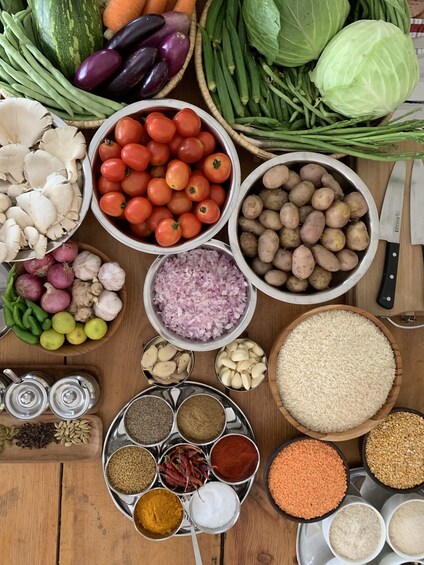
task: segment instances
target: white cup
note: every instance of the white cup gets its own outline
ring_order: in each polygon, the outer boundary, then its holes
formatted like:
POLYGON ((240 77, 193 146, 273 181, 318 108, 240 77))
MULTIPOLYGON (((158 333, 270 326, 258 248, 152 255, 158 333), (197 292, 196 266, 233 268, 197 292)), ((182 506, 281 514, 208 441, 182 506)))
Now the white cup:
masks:
MULTIPOLYGON (((386 538, 387 542, 400 559, 400 561, 394 561, 393 563, 400 563, 409 562, 412 560, 416 561, 420 559, 424 559, 424 554, 414 555, 404 553, 401 551, 393 544, 389 534, 390 522, 395 512, 402 506, 413 501, 418 501, 424 503, 424 497, 414 493, 408 494, 396 494, 390 497, 384 504, 381 510, 382 515, 386 524, 386 538)), ((389 560, 388 563, 391 563, 389 560)))
POLYGON ((327 565, 336 565, 341 562, 342 564, 348 563, 351 565, 363 565, 370 562, 377 557, 383 548, 385 541, 386 533, 384 520, 378 511, 374 507, 359 496, 348 495, 338 510, 330 516, 322 521, 322 529, 324 538, 331 551, 336 558, 336 561, 331 560, 327 565), (359 504, 370 507, 377 515, 381 526, 381 532, 379 542, 374 552, 365 559, 359 560, 346 560, 334 550, 330 541, 330 531, 333 520, 344 507, 351 504, 359 504))
MULTIPOLYGON (((379 565, 405 565, 411 563, 410 558, 406 559, 393 552, 391 552, 387 554, 379 561, 379 565)), ((414 563, 424 564, 424 560, 415 560, 414 563)))

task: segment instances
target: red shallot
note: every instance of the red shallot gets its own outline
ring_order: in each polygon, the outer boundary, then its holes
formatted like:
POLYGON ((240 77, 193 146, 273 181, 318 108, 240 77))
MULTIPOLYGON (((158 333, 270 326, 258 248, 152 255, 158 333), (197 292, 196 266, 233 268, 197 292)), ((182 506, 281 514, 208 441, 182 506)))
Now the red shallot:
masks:
POLYGON ((18 295, 25 299, 37 302, 41 297, 44 290, 42 281, 37 277, 28 273, 26 273, 21 275, 16 279, 15 284, 15 289, 18 295))
POLYGON ((49 283, 45 283, 44 285, 47 290, 46 291, 41 298, 40 303, 43 310, 48 313, 53 314, 66 310, 70 304, 71 298, 70 294, 64 290, 55 289, 53 285, 49 283))
POLYGON ((72 284, 74 280, 75 276, 72 267, 65 263, 55 263, 49 270, 47 274, 47 278, 48 282, 52 284, 56 289, 65 289, 69 288, 72 284))
POLYGON ((50 267, 54 264, 55 260, 51 254, 47 254, 41 259, 34 259, 26 261, 23 264, 24 268, 29 274, 34 275, 38 277, 45 277, 50 267))
POLYGON ((69 263, 73 261, 78 254, 78 244, 73 241, 67 241, 59 247, 57 249, 53 250, 51 254, 57 262, 69 263))

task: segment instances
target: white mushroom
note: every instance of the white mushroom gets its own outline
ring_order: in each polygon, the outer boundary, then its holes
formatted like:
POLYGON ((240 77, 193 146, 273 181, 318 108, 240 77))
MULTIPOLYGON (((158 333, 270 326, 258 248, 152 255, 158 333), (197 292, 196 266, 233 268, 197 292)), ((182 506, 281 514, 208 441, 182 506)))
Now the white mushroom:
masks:
POLYGON ((23 98, 8 98, 0 102, 0 145, 16 144, 17 143, 30 147, 34 146, 42 137, 44 132, 52 126, 52 115, 39 102, 33 101, 23 98))
POLYGON ((46 131, 40 143, 40 148, 57 157, 65 163, 68 176, 68 180, 72 183, 76 182, 78 178, 78 174, 76 160, 85 158, 86 152, 86 144, 84 136, 76 127, 70 126, 64 126, 62 127, 52 128, 46 131))
POLYGON ((79 213, 82 205, 82 196, 81 191, 78 184, 75 183, 70 186, 72 186, 73 194, 73 198, 70 210, 68 214, 68 218, 78 221, 79 217, 79 213))
POLYGON ((31 187, 26 183, 22 183, 24 184, 10 184, 8 187, 7 193, 8 197, 13 201, 11 202, 16 202, 16 198, 21 194, 30 190, 31 190, 31 187))
POLYGON ((54 240, 54 241, 60 238, 64 235, 64 231, 60 223, 56 222, 50 226, 46 233, 46 235, 50 240, 54 240))
POLYGON ((5 194, 0 193, 0 212, 4 212, 9 209, 12 204, 10 198, 5 194))
POLYGON ((1 212, 3 213, 0 213, 0 225, 4 224, 7 218, 5 213, 1 212))
POLYGON ((45 234, 52 224, 56 223, 57 217, 57 212, 55 206, 48 198, 44 196, 38 191, 32 191, 24 193, 17 197, 17 204, 32 218, 34 225, 41 234, 45 234))
POLYGON ((40 234, 40 235, 37 242, 34 246, 35 256, 37 259, 41 259, 45 256, 47 249, 47 245, 48 241, 46 237, 44 235, 40 234))
MULTIPOLYGON (((6 178, 2 180, 8 180, 13 183, 21 183, 25 180, 24 173, 24 158, 31 153, 26 146, 19 144, 11 144, 0 148, 0 171, 6 178)), ((0 107, 1 109, 1 102, 0 107)))
POLYGON ((64 217, 60 222, 60 224, 64 230, 65 232, 69 232, 75 228, 77 226, 77 222, 76 221, 71 219, 68 217, 64 217))
POLYGON ((58 173, 66 177, 66 169, 63 161, 47 152, 42 150, 38 150, 30 153, 26 156, 24 163, 24 171, 25 177, 33 188, 42 188, 46 183, 48 176, 53 173, 58 173))
MULTIPOLYGON (((7 180, 3 179, 0 178, 0 193, 7 194, 8 190, 11 185, 10 184, 7 180)), ((5 175, 0 175, 0 177, 3 176, 7 176, 5 175)))
POLYGON ((40 237, 40 235, 36 228, 31 226, 27 226, 29 227, 24 228, 24 234, 27 239, 29 246, 32 250, 37 243, 40 237))
POLYGON ((73 202, 74 194, 72 187, 64 176, 54 172, 53 174, 49 175, 45 184, 41 192, 41 194, 47 197, 54 205, 57 211, 57 221, 60 221, 63 217, 67 216, 73 202))
POLYGON ((20 246, 21 231, 19 226, 13 218, 9 218, 11 219, 7 219, 0 230, 0 241, 6 244, 7 252, 4 261, 13 261, 18 253, 20 246))
POLYGON ((22 230, 29 226, 35 225, 32 219, 23 209, 18 206, 11 206, 6 212, 6 217, 15 219, 16 223, 19 225, 22 230))

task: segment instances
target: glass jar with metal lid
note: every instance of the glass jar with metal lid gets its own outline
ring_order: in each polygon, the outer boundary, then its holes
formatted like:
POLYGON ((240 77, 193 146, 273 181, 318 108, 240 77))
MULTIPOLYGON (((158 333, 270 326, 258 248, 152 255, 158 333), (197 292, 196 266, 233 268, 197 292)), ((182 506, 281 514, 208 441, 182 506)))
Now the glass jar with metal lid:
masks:
POLYGON ((35 371, 29 372, 19 377, 12 370, 6 369, 2 372, 13 381, 6 389, 4 400, 5 407, 9 414, 19 419, 27 420, 40 416, 48 407, 48 392, 51 380, 49 376, 40 371, 35 371))
POLYGON ((50 408, 54 414, 63 419, 75 419, 81 417, 97 404, 99 399, 100 391, 99 385, 96 379, 90 374, 83 372, 72 373, 65 376, 59 380, 51 387, 49 395, 49 402, 50 408))

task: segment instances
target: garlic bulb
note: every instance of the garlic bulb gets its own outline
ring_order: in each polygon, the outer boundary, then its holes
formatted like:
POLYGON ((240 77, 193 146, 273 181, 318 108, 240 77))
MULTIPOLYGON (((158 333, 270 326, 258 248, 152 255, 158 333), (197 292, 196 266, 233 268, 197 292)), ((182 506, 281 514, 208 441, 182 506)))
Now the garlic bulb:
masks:
POLYGON ((92 280, 98 273, 102 263, 101 259, 96 255, 88 251, 81 251, 77 256, 72 263, 72 267, 74 271, 76 278, 85 281, 92 280))
POLYGON ((107 262, 102 265, 97 275, 104 288, 111 291, 119 291, 124 285, 126 276, 125 272, 117 262, 107 262))
POLYGON ((122 308, 122 302, 118 295, 111 291, 106 290, 101 293, 98 300, 94 305, 94 310, 95 316, 100 318, 106 321, 112 321, 118 314, 122 308))

